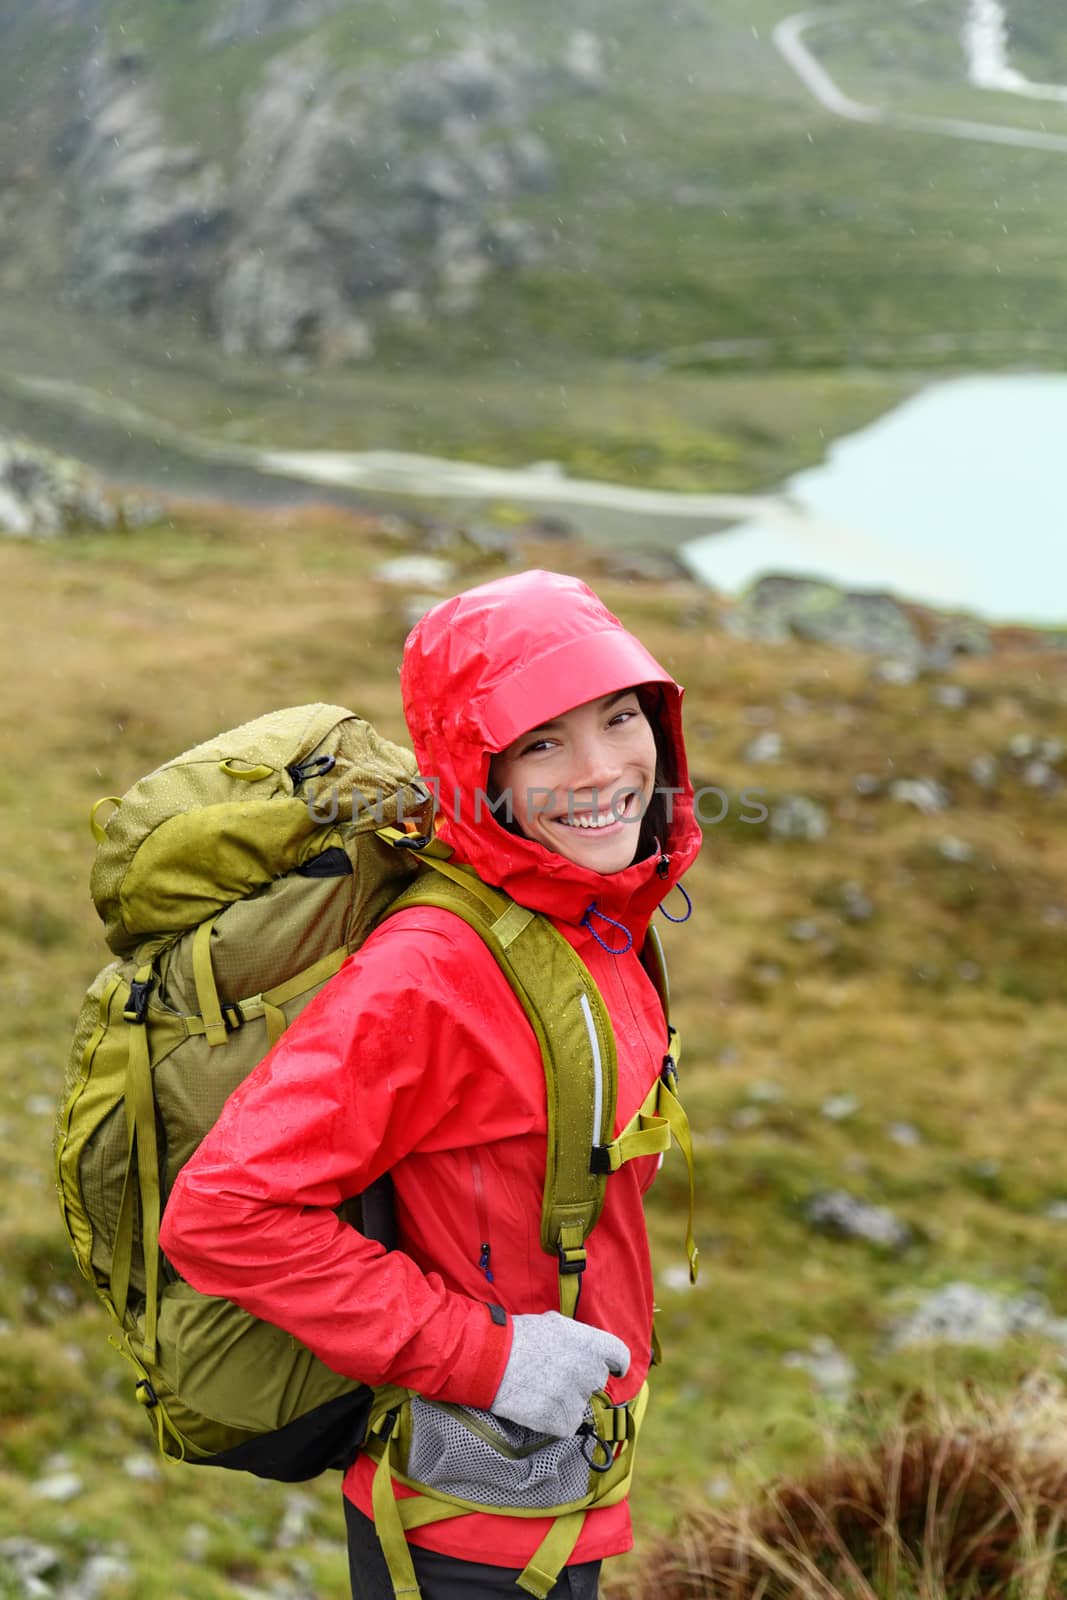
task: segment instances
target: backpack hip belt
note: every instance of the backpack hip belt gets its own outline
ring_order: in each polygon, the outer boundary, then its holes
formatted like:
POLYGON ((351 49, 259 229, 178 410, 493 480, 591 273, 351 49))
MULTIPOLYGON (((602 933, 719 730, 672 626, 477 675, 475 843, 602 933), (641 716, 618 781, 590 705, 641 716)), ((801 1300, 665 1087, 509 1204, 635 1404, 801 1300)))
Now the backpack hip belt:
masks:
POLYGON ((647 1406, 649 1389, 647 1379, 636 1396, 626 1403, 615 1405, 603 1391, 591 1396, 592 1422, 586 1437, 594 1441, 588 1459, 590 1467, 587 1493, 572 1501, 551 1507, 503 1507, 463 1498, 414 1479, 404 1471, 412 1446, 411 1410, 414 1391, 386 1387, 375 1394, 365 1451, 376 1461, 372 1492, 373 1519, 396 1596, 419 1597, 420 1591, 406 1538, 407 1531, 473 1511, 522 1518, 553 1517, 553 1524, 516 1581, 517 1587, 541 1600, 550 1595, 577 1542, 586 1513, 592 1508, 612 1506, 627 1497, 634 1468, 637 1439, 647 1406), (394 1490, 397 1481, 416 1493, 399 1499, 394 1490))

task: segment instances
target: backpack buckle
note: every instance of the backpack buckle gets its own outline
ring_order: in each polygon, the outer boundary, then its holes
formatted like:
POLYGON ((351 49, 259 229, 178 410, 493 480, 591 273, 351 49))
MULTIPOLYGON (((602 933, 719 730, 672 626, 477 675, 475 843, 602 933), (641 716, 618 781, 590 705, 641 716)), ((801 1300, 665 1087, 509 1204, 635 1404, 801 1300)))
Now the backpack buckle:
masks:
POLYGON ((672 1055, 668 1054, 663 1057, 662 1067, 660 1076, 663 1084, 671 1093, 675 1091, 678 1081, 678 1074, 676 1065, 672 1055))
POLYGON ((154 980, 150 979, 146 981, 131 980, 129 1000, 127 1005, 123 1012, 124 1020, 133 1024, 144 1025, 146 1021, 150 991, 154 980))
POLYGON ((220 1009, 223 1021, 227 1034, 231 1034, 239 1030, 245 1024, 246 1020, 238 1002, 220 1002, 220 1009))
POLYGON ((611 1147, 606 1145, 594 1145, 591 1150, 589 1168, 590 1174, 601 1175, 610 1175, 614 1169, 611 1160, 611 1147))
POLYGON ((558 1262, 558 1269, 561 1276, 579 1275, 584 1271, 587 1264, 587 1256, 584 1247, 566 1248, 561 1244, 557 1245, 558 1262))

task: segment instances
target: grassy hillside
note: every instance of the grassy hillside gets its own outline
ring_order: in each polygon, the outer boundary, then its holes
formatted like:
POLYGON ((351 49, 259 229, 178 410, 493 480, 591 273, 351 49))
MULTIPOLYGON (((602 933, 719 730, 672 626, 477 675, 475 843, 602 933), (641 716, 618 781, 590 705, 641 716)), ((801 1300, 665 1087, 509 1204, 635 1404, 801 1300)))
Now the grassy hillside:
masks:
MULTIPOLYGON (((586 0, 538 6, 535 33, 528 8, 509 0, 486 14, 537 60, 556 60, 574 27, 590 27, 603 41, 607 80, 602 95, 552 101, 538 127, 557 160, 557 187, 516 203, 545 240, 540 263, 491 283, 477 314, 384 331, 368 369, 320 376, 225 360, 190 326, 169 316, 102 331, 106 388, 139 404, 148 388, 163 419, 276 443, 387 444, 500 460, 559 459, 578 472, 690 488, 772 482, 810 457, 805 447, 752 452, 722 416, 724 392, 700 382, 671 388, 662 374, 680 369, 702 379, 739 369, 814 376, 793 391, 787 429, 799 435, 830 393, 836 430, 891 402, 916 371, 1061 364, 1067 348, 1067 156, 846 124, 820 108, 771 43, 772 26, 792 9, 787 0, 678 0, 669 13, 586 0), (833 376, 846 368, 872 371, 869 397, 833 376), (457 406, 455 383, 472 378, 457 406)), ((11 209, 0 250, 7 369, 33 370, 38 345, 77 368, 78 355, 55 311, 63 274, 62 171, 50 154, 68 118, 78 62, 94 38, 147 53, 170 137, 232 163, 246 104, 269 59, 305 36, 284 29, 205 51, 201 42, 214 0, 95 0, 58 26, 51 10, 0 0, 0 181, 11 209)), ((970 91, 962 82, 958 0, 934 0, 887 18, 884 6, 852 7, 809 39, 850 93, 907 109, 1067 129, 1067 108, 970 91)), ((445 51, 484 24, 415 0, 348 7, 311 30, 337 65, 377 73, 400 60, 445 51)), ((1063 27, 1053 0, 1017 7, 1018 48, 1053 59, 1063 27)), ((776 416, 779 399, 766 390, 739 420, 741 434, 776 416)))
MULTIPOLYGON (((963 1278, 993 1290, 1041 1292, 1067 1314, 1067 1254, 1049 1203, 1065 1200, 1061 1110, 1067 1066, 1062 944, 1067 911, 1066 791, 1028 782, 1020 736, 1067 742, 1067 657, 1005 632, 994 657, 961 660, 939 678, 900 685, 875 680, 864 658, 809 645, 753 646, 722 630, 711 601, 688 584, 650 586, 607 579, 595 554, 567 545, 528 545, 527 561, 585 575, 685 684, 694 774, 733 798, 688 882, 697 910, 687 927, 666 930, 685 1035, 684 1086, 697 1138, 703 1275, 696 1290, 680 1288, 682 1173, 670 1160, 652 1201, 666 1357, 644 1447, 635 1510, 646 1542, 682 1505, 747 1496, 768 1473, 810 1465, 828 1443, 869 1439, 918 1387, 946 1395, 974 1380, 1005 1396, 1024 1373, 1057 1359, 1040 1341, 987 1350, 939 1347, 892 1352, 886 1326, 918 1292, 963 1278), (810 1196, 830 1187, 888 1206, 912 1229, 912 1245, 899 1253, 815 1234, 803 1217, 810 1196), (807 796, 825 807, 830 829, 819 841, 787 841, 738 820, 741 789, 807 796), (853 1399, 835 1407, 785 1358, 828 1336, 858 1369, 853 1399), (893 777, 935 777, 951 794, 951 809, 929 816, 887 793, 893 777), (769 726, 782 734, 780 758, 761 765, 748 747, 769 726), (969 765, 982 753, 998 757, 997 782, 984 788, 969 765), (856 1104, 829 1115, 826 1101, 846 1094, 856 1104)), ((107 955, 87 894, 90 804, 211 731, 284 703, 333 698, 369 714, 388 736, 404 738, 395 673, 404 634, 392 594, 369 577, 384 544, 371 525, 337 513, 239 515, 175 514, 133 536, 0 545, 0 589, 8 597, 0 650, 1 794, 7 843, 0 875, 0 960, 7 975, 0 1124, 0 1526, 55 1549, 67 1580, 101 1554, 126 1562, 105 1589, 110 1600, 231 1599, 254 1591, 331 1600, 346 1593, 337 1482, 291 1491, 182 1468, 152 1470, 151 1442, 99 1312, 69 1259, 50 1186, 51 1113, 81 992, 107 955), (63 1472, 77 1477, 68 1498, 46 1496, 63 1472)), ((462 584, 498 570, 458 547, 462 584)))

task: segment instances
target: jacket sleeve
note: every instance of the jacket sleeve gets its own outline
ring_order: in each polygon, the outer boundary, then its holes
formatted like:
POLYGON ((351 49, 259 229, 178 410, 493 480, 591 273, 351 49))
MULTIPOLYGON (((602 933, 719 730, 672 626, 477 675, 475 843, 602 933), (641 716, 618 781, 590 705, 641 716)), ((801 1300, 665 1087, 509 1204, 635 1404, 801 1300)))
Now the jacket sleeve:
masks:
POLYGON ((252 1314, 286 1329, 338 1373, 373 1384, 397 1383, 431 1398, 488 1408, 495 1396, 509 1352, 511 1328, 494 1324, 486 1304, 452 1291, 399 1250, 388 1252, 341 1220, 333 1209, 418 1149, 471 1141, 471 1113, 480 1098, 468 1092, 485 1050, 479 1031, 479 979, 469 951, 425 915, 410 910, 383 924, 291 1025, 280 1042, 229 1098, 218 1121, 180 1173, 168 1198, 161 1231, 161 1247, 178 1272, 198 1291, 231 1299, 252 1314))

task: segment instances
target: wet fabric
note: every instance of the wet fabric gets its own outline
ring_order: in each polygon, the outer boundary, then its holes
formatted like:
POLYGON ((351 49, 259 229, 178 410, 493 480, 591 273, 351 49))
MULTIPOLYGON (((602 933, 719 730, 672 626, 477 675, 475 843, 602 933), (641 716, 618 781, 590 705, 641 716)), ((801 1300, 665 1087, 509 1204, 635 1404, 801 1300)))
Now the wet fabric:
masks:
MULTIPOLYGON (((410 907, 377 928, 228 1102, 218 1123, 179 1176, 163 1221, 164 1248, 177 1269, 204 1293, 223 1295, 290 1332, 336 1371, 366 1382, 409 1387, 427 1399, 490 1410, 509 1354, 511 1328, 494 1323, 487 1302, 517 1315, 558 1308, 558 1263, 539 1247, 546 1150, 545 1081, 539 1048, 522 1008, 478 934, 445 910, 410 907), (389 1171, 395 1188, 398 1249, 388 1252, 341 1222, 333 1209, 389 1171)), ((661 1004, 639 958, 650 916, 691 863, 699 846, 682 740, 679 687, 582 583, 561 575, 523 572, 436 606, 416 627, 406 648, 401 682, 419 770, 440 787, 439 834, 486 879, 547 916, 585 961, 611 1016, 618 1056, 617 1134, 639 1108, 659 1073, 666 1044, 661 1004), (464 803, 487 781, 490 753, 527 725, 637 683, 654 685, 675 787, 673 818, 652 854, 610 877, 569 862, 464 803), (591 904, 622 924, 631 940, 615 955, 590 932, 591 904)), ((631 1368, 607 1387, 613 1403, 631 1400, 644 1383, 650 1360, 653 1284, 642 1202, 658 1162, 651 1156, 632 1161, 609 1179, 602 1215, 590 1239, 578 1318, 614 1333, 631 1349, 631 1368)), ((412 1546, 521 1569, 547 1533, 552 1519, 473 1513, 411 1532, 412 1546)), ((579 1564, 630 1548, 629 1513, 623 1503, 589 1513, 572 1558, 579 1564)), ((366 1514, 374 1465, 361 1456, 345 1477, 345 1493, 366 1514)))

